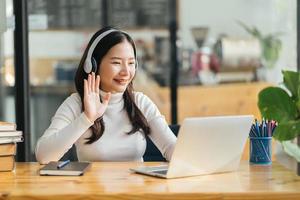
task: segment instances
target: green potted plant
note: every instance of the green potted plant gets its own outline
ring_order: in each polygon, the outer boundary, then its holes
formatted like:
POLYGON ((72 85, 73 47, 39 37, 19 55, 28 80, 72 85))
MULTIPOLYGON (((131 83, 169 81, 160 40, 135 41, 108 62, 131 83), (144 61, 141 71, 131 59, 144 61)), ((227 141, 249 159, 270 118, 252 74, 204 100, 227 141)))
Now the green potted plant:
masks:
POLYGON ((262 116, 267 119, 272 119, 277 121, 278 125, 273 135, 275 139, 281 143, 284 151, 289 155, 296 159, 299 165, 300 159, 300 148, 296 142, 296 138, 300 136, 300 73, 291 71, 282 71, 283 77, 283 87, 268 87, 259 92, 258 99, 258 106, 262 116))
POLYGON ((264 35, 254 26, 251 27, 247 25, 240 21, 236 22, 241 26, 251 35, 259 40, 261 46, 262 52, 261 58, 262 60, 262 66, 265 67, 269 68, 273 68, 279 57, 282 47, 282 43, 279 37, 283 33, 276 33, 264 35))

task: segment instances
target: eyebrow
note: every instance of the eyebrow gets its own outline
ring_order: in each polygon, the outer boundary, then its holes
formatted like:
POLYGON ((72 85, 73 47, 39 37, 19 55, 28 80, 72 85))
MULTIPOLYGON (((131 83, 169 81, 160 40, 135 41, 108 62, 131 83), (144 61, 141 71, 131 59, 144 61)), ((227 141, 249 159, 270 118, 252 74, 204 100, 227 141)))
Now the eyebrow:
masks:
MULTIPOLYGON (((109 59, 114 60, 115 59, 122 60, 122 58, 118 57, 112 57, 109 59)), ((132 60, 130 59, 136 59, 132 57, 128 59, 132 60)))

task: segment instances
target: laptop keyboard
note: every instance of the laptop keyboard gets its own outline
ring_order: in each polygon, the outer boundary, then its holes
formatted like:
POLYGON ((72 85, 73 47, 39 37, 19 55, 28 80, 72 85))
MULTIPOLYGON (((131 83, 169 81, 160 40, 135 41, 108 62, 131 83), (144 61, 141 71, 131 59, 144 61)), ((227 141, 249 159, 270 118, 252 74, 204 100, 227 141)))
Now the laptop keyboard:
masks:
POLYGON ((156 170, 152 172, 159 174, 166 175, 168 170, 156 170))

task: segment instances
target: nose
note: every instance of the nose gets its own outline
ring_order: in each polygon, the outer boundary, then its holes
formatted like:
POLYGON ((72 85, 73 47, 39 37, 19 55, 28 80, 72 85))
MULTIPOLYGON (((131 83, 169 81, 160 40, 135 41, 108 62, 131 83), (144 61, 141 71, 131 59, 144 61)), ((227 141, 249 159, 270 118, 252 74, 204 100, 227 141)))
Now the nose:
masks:
POLYGON ((123 64, 121 69, 120 74, 124 75, 128 75, 130 70, 130 66, 129 65, 125 63, 126 64, 123 64))

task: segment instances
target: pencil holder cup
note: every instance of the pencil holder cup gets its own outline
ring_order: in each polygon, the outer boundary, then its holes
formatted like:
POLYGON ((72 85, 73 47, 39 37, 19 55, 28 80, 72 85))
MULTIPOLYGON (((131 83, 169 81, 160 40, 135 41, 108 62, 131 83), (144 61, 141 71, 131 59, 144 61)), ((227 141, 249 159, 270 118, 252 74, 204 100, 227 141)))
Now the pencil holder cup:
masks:
POLYGON ((255 164, 268 165, 272 163, 272 137, 250 137, 250 162, 251 164, 255 164))

